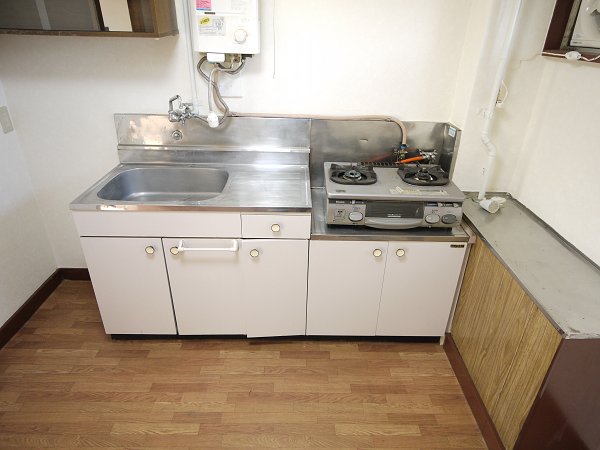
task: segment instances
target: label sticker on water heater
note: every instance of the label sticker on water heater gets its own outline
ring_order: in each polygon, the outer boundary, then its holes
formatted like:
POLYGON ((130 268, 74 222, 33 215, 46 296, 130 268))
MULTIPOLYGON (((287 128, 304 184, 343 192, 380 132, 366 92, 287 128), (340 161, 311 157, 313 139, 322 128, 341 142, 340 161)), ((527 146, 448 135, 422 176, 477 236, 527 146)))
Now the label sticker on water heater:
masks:
POLYGON ((211 10, 212 6, 212 0, 196 0, 196 10, 211 10))
POLYGON ((200 35, 224 36, 226 35, 225 20, 225 16, 205 16, 198 19, 198 29, 200 35))

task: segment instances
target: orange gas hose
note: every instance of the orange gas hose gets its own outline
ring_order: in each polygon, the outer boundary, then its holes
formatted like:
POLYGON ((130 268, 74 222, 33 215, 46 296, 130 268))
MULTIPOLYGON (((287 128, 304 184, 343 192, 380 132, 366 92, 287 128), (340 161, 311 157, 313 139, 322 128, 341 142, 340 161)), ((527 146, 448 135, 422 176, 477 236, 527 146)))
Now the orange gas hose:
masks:
POLYGON ((416 157, 409 158, 402 160, 400 160, 399 163, 408 163, 418 161, 422 161, 420 160, 426 159, 422 156, 418 156, 416 157))

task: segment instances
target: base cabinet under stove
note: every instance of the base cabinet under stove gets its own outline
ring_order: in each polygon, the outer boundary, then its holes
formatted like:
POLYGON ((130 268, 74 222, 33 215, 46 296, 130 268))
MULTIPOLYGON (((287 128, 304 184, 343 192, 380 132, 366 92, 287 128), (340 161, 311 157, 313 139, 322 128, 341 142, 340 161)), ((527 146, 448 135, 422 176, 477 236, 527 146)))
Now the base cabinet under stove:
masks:
POLYGON ((445 334, 465 255, 467 245, 462 243, 424 242, 390 242, 389 244, 380 302, 376 334, 382 336, 441 336, 445 334))
POLYGON ((384 241, 327 241, 311 240, 310 245, 306 335, 335 335, 374 336, 376 331, 378 311, 388 243, 384 241))
POLYGON ((441 336, 445 333, 465 255, 467 244, 458 242, 370 241, 343 241, 313 240, 310 244, 309 279, 307 309, 307 335, 398 336, 441 336))

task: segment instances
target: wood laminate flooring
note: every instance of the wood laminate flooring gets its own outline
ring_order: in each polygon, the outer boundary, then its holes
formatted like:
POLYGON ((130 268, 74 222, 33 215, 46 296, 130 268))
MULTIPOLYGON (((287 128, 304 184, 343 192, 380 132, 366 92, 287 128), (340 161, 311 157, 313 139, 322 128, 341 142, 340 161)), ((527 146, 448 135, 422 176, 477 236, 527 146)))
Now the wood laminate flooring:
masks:
POLYGON ((0 352, 0 448, 90 448, 167 449, 172 450, 226 448, 445 449, 486 449, 485 444, 441 345, 435 344, 343 340, 279 339, 174 339, 114 340, 104 334, 90 282, 64 281, 29 321, 0 352))

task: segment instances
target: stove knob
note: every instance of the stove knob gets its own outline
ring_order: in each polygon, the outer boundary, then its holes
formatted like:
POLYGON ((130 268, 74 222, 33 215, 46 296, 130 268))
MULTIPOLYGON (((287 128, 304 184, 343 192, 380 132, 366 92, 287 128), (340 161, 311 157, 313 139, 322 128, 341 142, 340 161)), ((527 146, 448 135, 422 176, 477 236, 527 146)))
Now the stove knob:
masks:
POLYGON ((447 214, 442 217, 442 222, 445 224, 451 224, 456 222, 457 221, 457 217, 453 214, 447 214))
POLYGON ((439 222, 440 220, 440 216, 436 214, 430 214, 425 217, 425 221, 429 224, 434 224, 439 222))
POLYGON ((352 211, 348 216, 349 220, 353 222, 357 222, 363 219, 363 215, 361 212, 357 211, 352 211))

